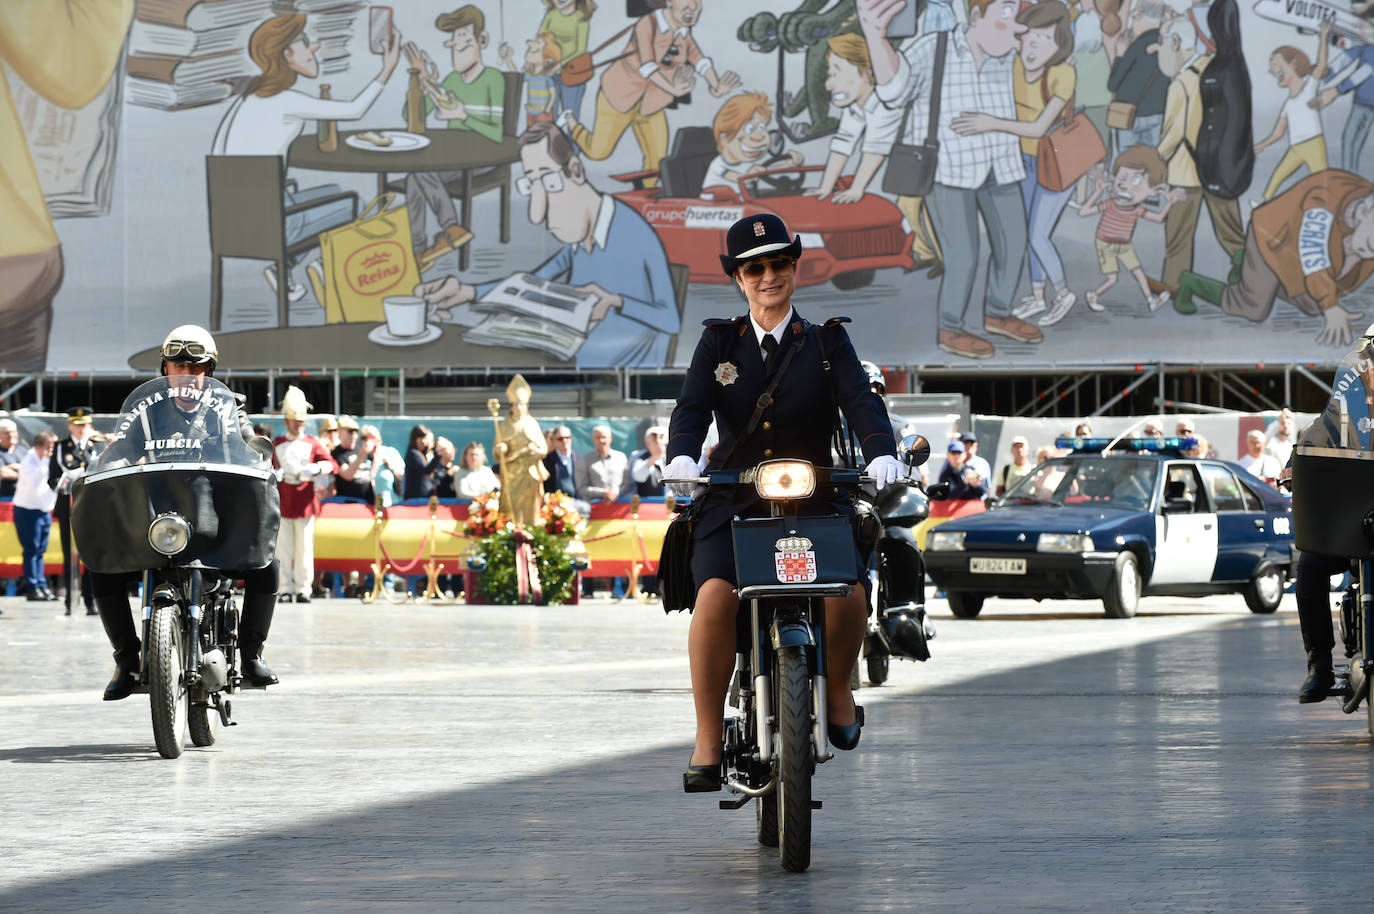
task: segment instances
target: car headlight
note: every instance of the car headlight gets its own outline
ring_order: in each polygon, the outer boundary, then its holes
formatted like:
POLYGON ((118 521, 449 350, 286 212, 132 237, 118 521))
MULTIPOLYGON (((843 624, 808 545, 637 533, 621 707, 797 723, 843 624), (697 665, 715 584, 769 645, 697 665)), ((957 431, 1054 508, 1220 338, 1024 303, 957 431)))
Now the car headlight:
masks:
POLYGON ((964 531, 946 531, 936 530, 931 532, 927 546, 928 551, 964 551, 964 542, 966 534, 964 531))
POLYGON ((1056 553, 1077 553, 1093 551, 1095 547, 1091 536, 1086 534, 1048 533, 1041 533, 1037 543, 1037 551, 1056 553))
POLYGON ((813 494, 816 480, 814 468, 808 461, 794 460, 775 460, 759 464, 755 471, 755 485, 757 493, 764 499, 785 500, 806 498, 813 494))
POLYGON ((160 553, 167 556, 173 556, 183 551, 188 544, 191 533, 191 525, 181 516, 174 513, 166 513, 156 517, 150 525, 148 533, 148 539, 151 546, 160 553))

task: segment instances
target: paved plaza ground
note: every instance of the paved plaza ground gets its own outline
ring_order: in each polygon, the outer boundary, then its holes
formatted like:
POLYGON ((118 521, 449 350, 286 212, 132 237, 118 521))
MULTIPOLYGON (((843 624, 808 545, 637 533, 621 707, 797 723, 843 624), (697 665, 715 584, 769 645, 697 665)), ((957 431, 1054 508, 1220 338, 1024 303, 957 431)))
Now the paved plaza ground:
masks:
POLYGON ((1303 666, 1291 595, 1277 617, 1252 617, 1237 597, 1145 601, 1136 620, 1105 620, 1097 603, 989 602, 981 620, 955 620, 938 600, 933 660, 895 663, 889 684, 860 693, 869 721, 859 748, 818 769, 813 864, 806 874, 787 874, 753 839, 753 811, 719 811, 715 796, 679 792, 692 729, 683 617, 665 617, 657 607, 599 601, 563 608, 378 605, 338 600, 280 607, 267 653, 283 685, 236 700, 237 727, 223 731, 218 745, 166 762, 153 749, 146 696, 106 705, 98 696, 112 665, 97 618, 63 618, 49 605, 0 598, 0 911, 628 911, 1369 911, 1374 890, 1374 761, 1363 713, 1346 718, 1334 702, 1300 708, 1293 697, 1303 666))

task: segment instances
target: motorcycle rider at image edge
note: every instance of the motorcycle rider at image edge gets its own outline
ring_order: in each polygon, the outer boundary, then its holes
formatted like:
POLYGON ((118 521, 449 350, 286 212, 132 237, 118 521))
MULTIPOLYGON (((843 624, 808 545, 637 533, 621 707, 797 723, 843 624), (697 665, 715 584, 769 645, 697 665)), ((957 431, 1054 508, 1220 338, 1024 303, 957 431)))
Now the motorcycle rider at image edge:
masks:
MULTIPOLYGON (((816 420, 838 405, 853 430, 878 489, 905 475, 883 401, 870 390, 868 378, 842 325, 848 318, 833 318, 812 334, 791 303, 801 245, 776 215, 764 214, 739 219, 726 234, 728 255, 721 255, 722 266, 748 300, 748 314, 729 320, 707 320, 671 418, 665 481, 700 477, 702 448, 713 417, 721 435, 710 470, 728 453, 733 470, 774 458, 806 459, 819 466, 829 466, 833 421, 816 420), (746 427, 766 386, 796 341, 803 340, 753 434, 731 449, 746 427)), ((688 648, 696 717, 696 742, 683 779, 686 792, 720 790, 723 749, 722 712, 736 653, 736 621, 739 610, 730 518, 767 516, 769 509, 751 490, 730 492, 708 492, 694 528, 691 565, 696 594, 688 648)), ((847 598, 826 598, 827 698, 830 744, 844 750, 857 746, 863 719, 849 689, 850 674, 866 633, 868 602, 864 590, 857 586, 847 598)), ((856 580, 863 586, 867 576, 855 545, 856 580)), ((847 502, 822 509, 853 512, 847 502)))
MULTIPOLYGON (((132 694, 139 684, 141 642, 131 613, 128 595, 129 574, 91 574, 96 607, 114 652, 116 670, 104 693, 104 700, 120 700, 132 694)), ((278 683, 278 678, 262 658, 262 649, 269 632, 278 594, 279 563, 274 560, 263 568, 235 572, 244 582, 243 607, 238 632, 242 679, 245 686, 261 688, 278 683)), ((161 373, 165 377, 212 376, 218 357, 217 347, 211 334, 200 326, 187 324, 175 328, 163 339, 161 373)), ((247 441, 255 435, 240 401, 237 409, 238 431, 247 441)))
MULTIPOLYGON (((1298 692, 1299 703, 1316 703, 1327 699, 1336 683, 1331 654, 1335 644, 1332 623, 1330 577, 1350 571, 1350 559, 1302 551, 1298 558, 1295 593, 1302 638, 1307 660, 1307 675, 1298 692)), ((1374 414, 1374 323, 1355 342, 1356 349, 1343 359, 1332 384, 1332 396, 1324 412, 1298 436, 1296 444, 1336 448, 1348 447, 1366 451, 1371 450, 1371 418, 1374 414), (1344 419, 1348 419, 1348 444, 1342 444, 1341 431, 1344 419)), ((1292 457, 1280 475, 1281 480, 1291 479, 1292 457)), ((1302 498, 1303 492, 1294 490, 1294 500, 1302 498)))

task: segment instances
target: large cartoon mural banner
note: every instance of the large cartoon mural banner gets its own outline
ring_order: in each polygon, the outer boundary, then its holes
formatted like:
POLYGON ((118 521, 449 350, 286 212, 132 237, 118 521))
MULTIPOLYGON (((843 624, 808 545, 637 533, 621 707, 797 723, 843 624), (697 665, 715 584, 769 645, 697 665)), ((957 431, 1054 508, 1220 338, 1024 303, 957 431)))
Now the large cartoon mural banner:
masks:
POLYGON ((1367 140, 1374 121, 1374 5, 1357 0, 791 0, 790 8, 760 0, 395 0, 389 5, 323 0, 4 0, 0 23, 0 372, 153 369, 164 331, 194 321, 215 329, 225 366, 671 369, 688 364, 704 318, 740 314, 743 299, 718 259, 728 226, 750 213, 775 212, 801 237, 804 252, 794 269, 798 312, 812 319, 848 314, 860 355, 886 365, 1080 367, 1160 361, 1191 363, 1333 362, 1373 319, 1374 191, 1367 140))

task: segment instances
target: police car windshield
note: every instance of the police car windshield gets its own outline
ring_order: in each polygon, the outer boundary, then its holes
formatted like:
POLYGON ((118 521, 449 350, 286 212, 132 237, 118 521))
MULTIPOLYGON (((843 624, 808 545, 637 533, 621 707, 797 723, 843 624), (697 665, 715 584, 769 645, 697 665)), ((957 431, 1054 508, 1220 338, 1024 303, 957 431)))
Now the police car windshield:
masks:
POLYGON ((108 446, 90 472, 94 473, 123 466, 163 463, 223 464, 258 468, 263 459, 247 445, 239 430, 234 394, 217 379, 191 375, 176 377, 159 377, 140 385, 125 400, 108 446))
POLYGON ((1062 506, 1079 504, 1137 509, 1147 509, 1150 505, 1158 476, 1160 462, 1156 459, 1119 456, 1104 456, 1095 454, 1054 459, 1041 464, 1015 484, 1000 501, 1005 505, 1044 503, 1062 506))

